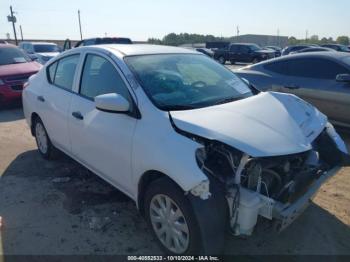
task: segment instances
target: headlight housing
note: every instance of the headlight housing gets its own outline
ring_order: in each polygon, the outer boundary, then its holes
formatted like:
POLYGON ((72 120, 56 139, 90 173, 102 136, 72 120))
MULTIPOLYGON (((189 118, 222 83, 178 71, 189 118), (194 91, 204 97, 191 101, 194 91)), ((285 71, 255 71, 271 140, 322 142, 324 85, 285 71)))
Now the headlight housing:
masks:
POLYGON ((334 127, 331 123, 328 122, 326 126, 326 130, 328 135, 331 137, 336 144, 339 150, 344 153, 347 154, 348 154, 348 151, 344 141, 342 139, 336 131, 334 127))

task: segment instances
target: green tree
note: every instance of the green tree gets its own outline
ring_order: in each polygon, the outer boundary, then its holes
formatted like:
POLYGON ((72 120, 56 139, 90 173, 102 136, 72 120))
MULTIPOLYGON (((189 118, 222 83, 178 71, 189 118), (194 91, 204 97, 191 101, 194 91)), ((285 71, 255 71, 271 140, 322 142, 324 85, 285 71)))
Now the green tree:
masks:
POLYGON ((288 45, 295 45, 299 43, 299 42, 294 36, 290 36, 292 37, 289 37, 288 41, 288 45))
POLYGON ((339 36, 336 41, 338 44, 347 45, 347 47, 350 43, 350 40, 348 36, 339 36))
POLYGON ((309 40, 308 42, 312 44, 318 44, 319 42, 319 36, 317 35, 312 35, 309 40))
POLYGON ((160 45, 162 44, 162 41, 160 39, 154 38, 149 38, 147 42, 151 44, 155 44, 160 45))

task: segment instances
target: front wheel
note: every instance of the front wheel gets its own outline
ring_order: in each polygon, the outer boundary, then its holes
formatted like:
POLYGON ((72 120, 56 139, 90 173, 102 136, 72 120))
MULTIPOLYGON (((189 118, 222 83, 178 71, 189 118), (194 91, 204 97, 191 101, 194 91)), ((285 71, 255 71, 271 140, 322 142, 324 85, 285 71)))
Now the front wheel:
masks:
POLYGON ((197 222, 192 208, 190 202, 176 184, 169 180, 164 178, 161 178, 152 183, 146 193, 145 198, 145 204, 146 218, 158 242, 165 253, 169 254, 178 255, 199 254, 201 250, 201 237, 197 222))

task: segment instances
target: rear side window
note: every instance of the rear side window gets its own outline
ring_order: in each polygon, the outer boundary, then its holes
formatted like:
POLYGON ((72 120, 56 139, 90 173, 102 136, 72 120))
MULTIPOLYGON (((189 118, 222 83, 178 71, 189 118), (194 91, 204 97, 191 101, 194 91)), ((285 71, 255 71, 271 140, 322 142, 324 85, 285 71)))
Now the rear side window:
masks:
POLYGON ((48 76, 48 80, 52 85, 54 80, 55 75, 58 62, 56 62, 52 64, 48 67, 47 76, 48 76))
POLYGON ((267 70, 276 73, 286 75, 288 74, 287 69, 287 63, 289 62, 283 61, 276 61, 278 62, 273 62, 266 64, 262 67, 267 70))
POLYGON ((333 61, 320 58, 308 58, 306 59, 293 59, 282 61, 273 62, 265 65, 264 66, 265 69, 279 74, 292 76, 297 77, 309 78, 330 79, 335 79, 338 74, 349 74, 349 70, 337 63, 333 61))
POLYGON ((78 54, 76 55, 72 55, 61 59, 49 66, 47 71, 48 77, 49 82, 55 85, 64 89, 71 90, 72 90, 75 73, 77 65, 79 61, 79 56, 78 54))
POLYGON ((334 80, 338 74, 344 74, 349 73, 347 69, 341 65, 333 61, 319 58, 310 58, 306 59, 295 59, 290 61, 288 65, 288 74, 292 76, 309 78, 330 79, 334 80))
POLYGON ((238 52, 239 46, 237 45, 233 45, 231 46, 230 47, 230 51, 233 52, 238 52))
POLYGON ((82 75, 80 89, 80 94, 88 98, 93 99, 99 95, 111 93, 116 93, 122 96, 129 101, 131 101, 129 93, 127 88, 124 82, 119 73, 113 65, 107 60, 101 56, 89 54, 86 58, 82 75))

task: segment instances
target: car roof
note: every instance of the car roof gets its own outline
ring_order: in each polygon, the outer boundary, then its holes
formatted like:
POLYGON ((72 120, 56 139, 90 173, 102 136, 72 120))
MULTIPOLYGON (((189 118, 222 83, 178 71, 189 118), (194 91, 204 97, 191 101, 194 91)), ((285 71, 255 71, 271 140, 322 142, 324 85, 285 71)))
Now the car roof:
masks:
MULTIPOLYGON (((263 65, 276 62, 281 61, 289 60, 299 58, 326 58, 334 60, 342 60, 343 58, 350 57, 350 53, 340 52, 324 52, 320 51, 322 52, 299 53, 280 57, 269 60, 264 61, 260 63, 256 64, 256 66, 263 66, 263 65)), ((255 65, 252 65, 251 68, 255 68, 255 65)))
POLYGON ((230 45, 243 45, 247 46, 254 45, 258 45, 254 43, 233 43, 230 45))
POLYGON ((0 48, 10 48, 8 47, 13 48, 18 48, 14 45, 10 44, 4 44, 0 43, 0 48))
POLYGON ((36 42, 28 41, 24 41, 19 44, 25 43, 28 43, 38 45, 58 45, 56 43, 50 42, 36 42))
POLYGON ((188 49, 170 46, 159 45, 139 44, 128 45, 122 44, 104 44, 102 45, 94 45, 87 47, 80 47, 83 48, 95 48, 104 49, 113 53, 117 52, 123 56, 143 55, 156 54, 198 54, 198 52, 197 51, 188 49))

